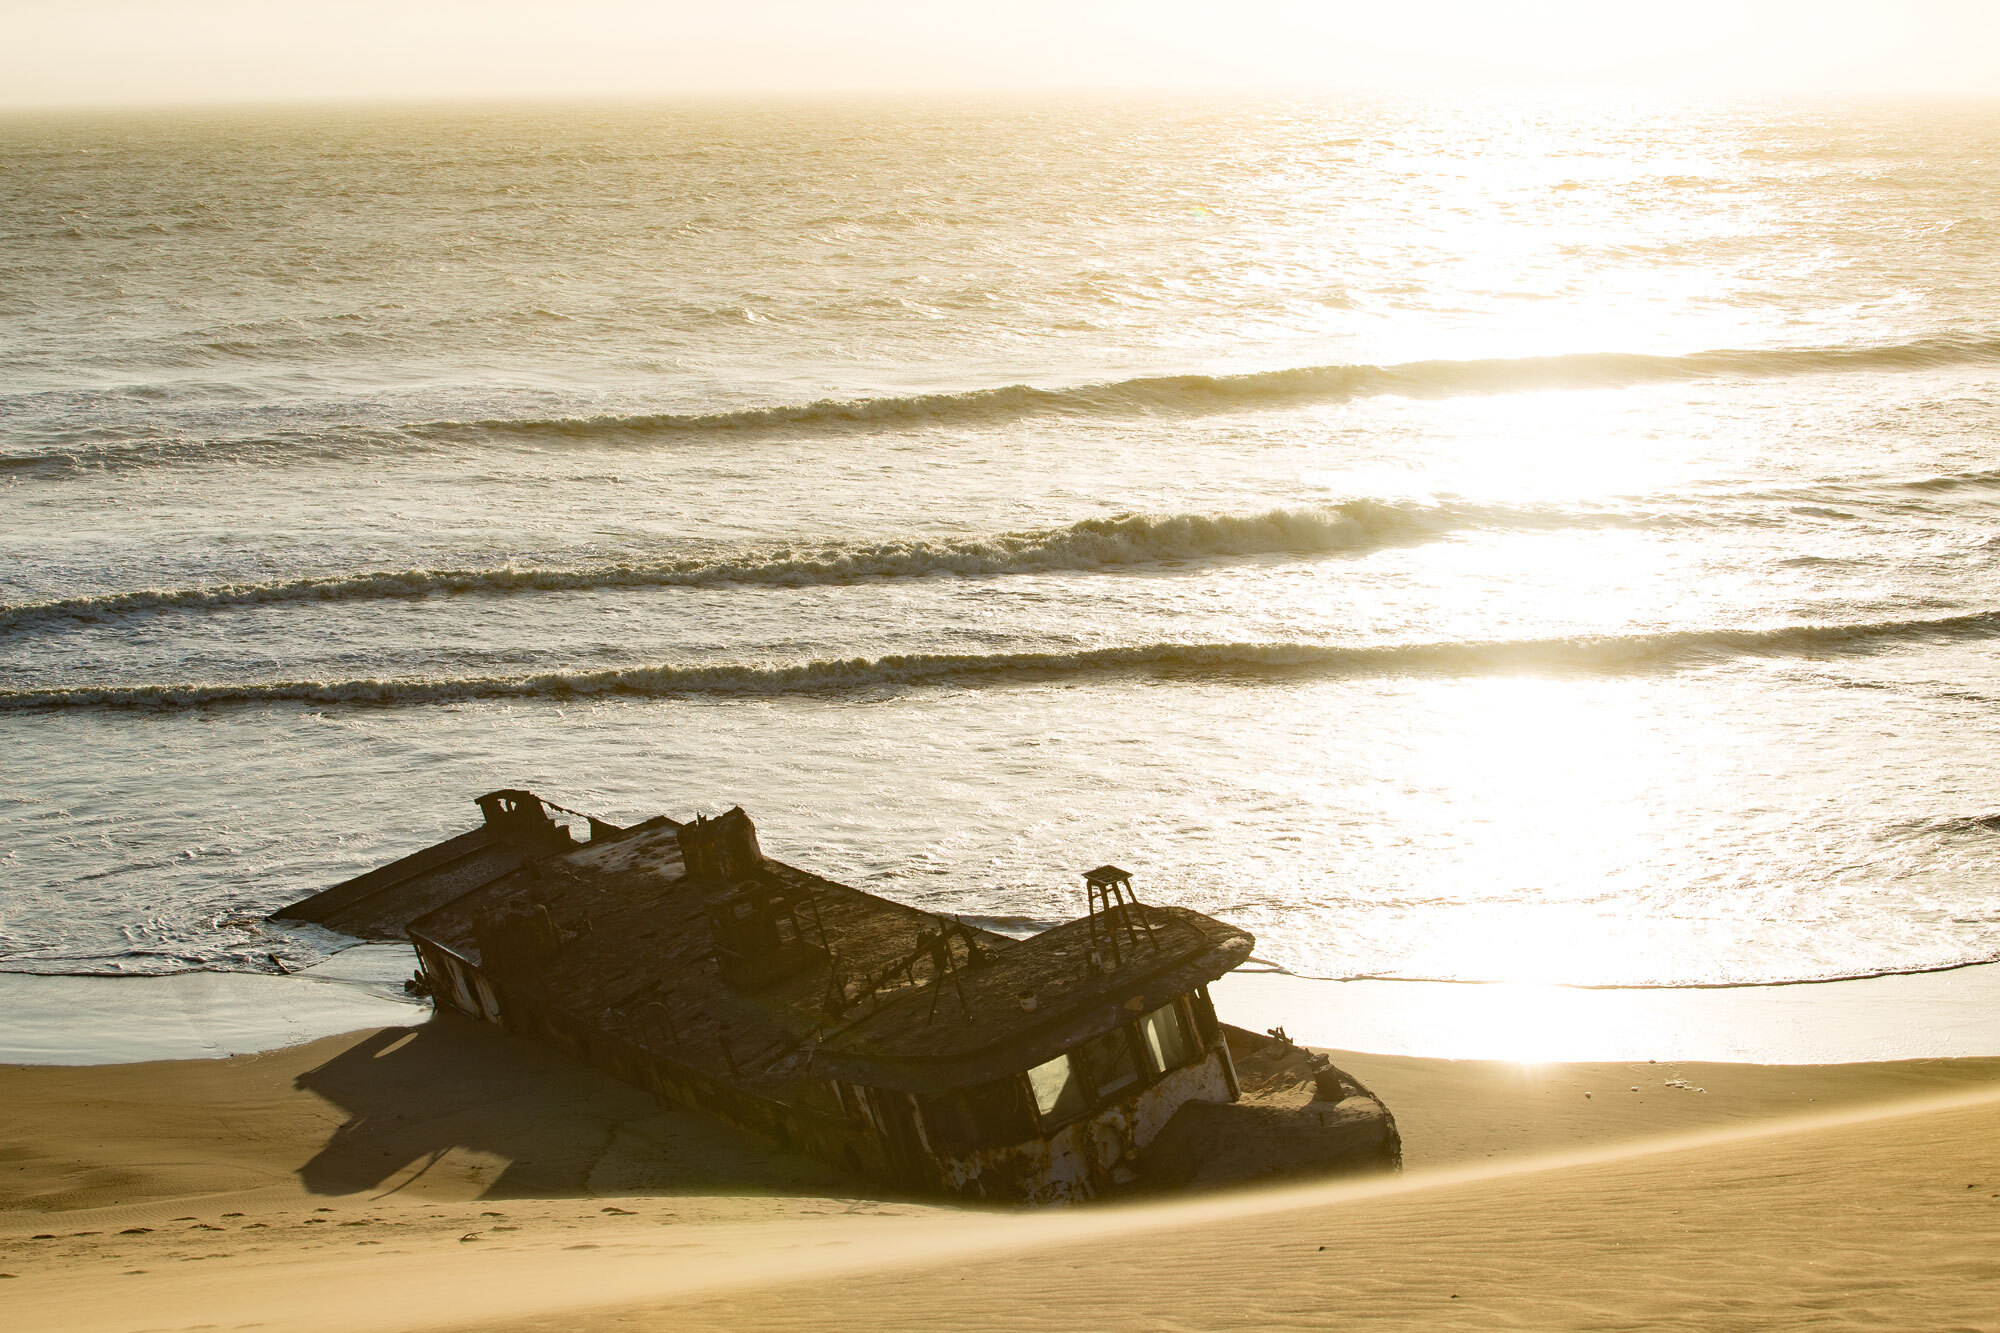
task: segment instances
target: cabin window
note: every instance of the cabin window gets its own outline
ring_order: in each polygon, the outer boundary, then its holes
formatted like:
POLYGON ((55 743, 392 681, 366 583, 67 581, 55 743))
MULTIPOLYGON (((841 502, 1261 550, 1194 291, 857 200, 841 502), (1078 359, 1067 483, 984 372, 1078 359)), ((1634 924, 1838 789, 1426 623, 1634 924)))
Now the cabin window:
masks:
POLYGON ((918 1095, 918 1106, 930 1145, 939 1151, 961 1151, 1018 1143, 1036 1133, 1035 1123, 1026 1110, 1018 1076, 943 1093, 918 1095))
POLYGON ((1159 1075, 1186 1062, 1190 1052, 1190 1044, 1178 1004, 1171 1002, 1143 1016, 1138 1025, 1152 1072, 1159 1075))
POLYGON ((1099 1098, 1109 1097, 1138 1082, 1140 1074, 1124 1029, 1119 1028, 1090 1039, 1078 1049, 1099 1098))
POLYGON ((1080 1113, 1088 1107, 1091 1097, 1070 1058, 1066 1053, 1028 1071, 1028 1076, 1039 1115, 1044 1122, 1060 1121, 1080 1113))

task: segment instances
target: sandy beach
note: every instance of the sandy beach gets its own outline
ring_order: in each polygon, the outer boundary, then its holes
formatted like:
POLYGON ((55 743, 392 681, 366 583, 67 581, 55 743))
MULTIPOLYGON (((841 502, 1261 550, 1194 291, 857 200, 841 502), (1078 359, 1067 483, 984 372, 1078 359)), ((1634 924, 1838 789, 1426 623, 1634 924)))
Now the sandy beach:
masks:
POLYGON ((1088 1327, 1991 1327, 2000 1281, 1992 1256, 2000 1231, 2000 1059, 1823 1066, 1620 1063, 1529 1065, 1335 1053, 1399 1112, 1408 1154, 1406 1173, 1156 1204, 1032 1214, 983 1212, 894 1197, 810 1160, 785 1155, 478 1025, 444 1018, 231 1059, 76 1067, 0 1066, 0 1256, 10 1328, 88 1330, 269 1326, 303 1329, 561 1328, 1088 1327))

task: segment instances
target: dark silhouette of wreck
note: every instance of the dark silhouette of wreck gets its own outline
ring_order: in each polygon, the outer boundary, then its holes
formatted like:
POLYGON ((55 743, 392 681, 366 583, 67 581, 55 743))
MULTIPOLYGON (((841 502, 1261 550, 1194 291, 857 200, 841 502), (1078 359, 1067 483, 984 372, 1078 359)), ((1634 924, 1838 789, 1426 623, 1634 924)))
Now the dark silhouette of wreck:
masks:
POLYGON ((1222 1184, 1272 1175, 1399 1165, 1401 1145, 1390 1113, 1352 1079, 1276 1034, 1258 1036, 1218 1023, 1206 985, 1250 957, 1252 936, 1192 910, 1138 902, 1127 873, 1107 865, 1085 875, 1088 914, 1022 941, 882 898, 766 858, 742 808, 684 824, 661 816, 625 829, 588 816, 589 840, 579 842, 531 792, 505 789, 479 798, 482 826, 301 901, 277 914, 372 939, 409 937, 434 1000, 564 1052, 663 1098, 909 1189, 1042 1204, 1098 1197, 1121 1186, 1222 1184))

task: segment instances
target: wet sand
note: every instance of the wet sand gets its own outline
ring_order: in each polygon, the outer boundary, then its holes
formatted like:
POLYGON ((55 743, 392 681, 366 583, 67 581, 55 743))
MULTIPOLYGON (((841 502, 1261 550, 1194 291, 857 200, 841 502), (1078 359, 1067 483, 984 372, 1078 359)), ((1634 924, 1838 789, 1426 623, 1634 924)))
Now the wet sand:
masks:
POLYGON ((1399 1114, 1410 1170, 1378 1177, 1160 1205, 1017 1215, 900 1199, 812 1160, 786 1155, 473 1023, 442 1019, 230 1059, 82 1067, 0 1067, 0 1298, 19 1329, 173 1329, 258 1323, 295 1329, 570 1328, 1445 1326, 1601 1327, 1987 1326, 2000 1302, 2000 1059, 1827 1066, 1588 1064, 1529 1066, 1336 1053, 1399 1114))

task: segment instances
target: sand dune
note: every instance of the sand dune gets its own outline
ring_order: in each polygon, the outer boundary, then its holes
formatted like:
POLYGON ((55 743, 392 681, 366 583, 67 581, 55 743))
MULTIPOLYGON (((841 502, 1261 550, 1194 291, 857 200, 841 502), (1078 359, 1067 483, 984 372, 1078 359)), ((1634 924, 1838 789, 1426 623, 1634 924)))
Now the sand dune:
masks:
POLYGON ((670 1298, 590 1315, 571 1309, 479 1326, 516 1331, 574 1328, 983 1330, 988 1329, 1452 1328, 1601 1329, 1993 1328, 2000 1319, 2000 1090, 1866 1115, 1851 1113, 1703 1136, 1688 1144, 1410 1177, 1394 1185, 1332 1187, 1126 1214, 1065 1218, 1032 1245, 1005 1249, 974 1233, 943 1260, 922 1254, 812 1284, 734 1288, 697 1300, 670 1298))
POLYGON ((0 1273, 9 1329, 120 1330, 259 1325, 302 1330, 700 1328, 1704 1327, 1993 1327, 2000 1290, 2000 1061, 1824 1067, 1585 1065, 1530 1067, 1340 1055, 1398 1108, 1412 1155, 1408 1173, 1253 1194, 1020 1216, 886 1198, 857 1181, 654 1104, 639 1094, 472 1024, 433 1022, 232 1060, 64 1069, 0 1068, 0 1273))

